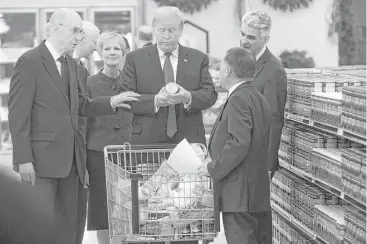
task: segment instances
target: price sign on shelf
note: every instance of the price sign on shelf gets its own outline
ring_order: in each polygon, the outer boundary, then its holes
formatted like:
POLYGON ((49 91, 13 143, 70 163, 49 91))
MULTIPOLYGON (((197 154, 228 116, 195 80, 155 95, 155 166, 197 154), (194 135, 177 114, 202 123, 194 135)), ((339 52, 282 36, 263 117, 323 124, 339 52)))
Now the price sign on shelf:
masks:
POLYGON ((337 134, 342 136, 343 134, 343 129, 342 128, 338 128, 337 134))
POLYGON ((341 192, 340 198, 343 199, 345 198, 345 193, 343 192, 341 192))

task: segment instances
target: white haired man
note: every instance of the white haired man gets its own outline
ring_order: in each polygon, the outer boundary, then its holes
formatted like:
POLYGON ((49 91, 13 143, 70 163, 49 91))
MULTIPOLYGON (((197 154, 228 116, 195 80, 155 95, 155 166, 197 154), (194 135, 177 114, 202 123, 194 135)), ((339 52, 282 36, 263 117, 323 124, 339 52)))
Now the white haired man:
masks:
MULTIPOLYGON (((91 99, 82 93, 78 84, 76 74, 76 62, 68 55, 83 38, 82 21, 79 15, 75 11, 68 9, 59 9, 51 16, 48 28, 48 38, 38 46, 24 53, 16 62, 13 75, 10 82, 9 99, 9 120, 10 130, 13 141, 13 158, 14 170, 20 173, 22 182, 32 185, 44 194, 50 202, 49 207, 43 209, 44 213, 57 218, 59 224, 54 231, 55 237, 55 244, 75 244, 79 221, 77 219, 79 195, 85 182, 86 165, 80 154, 82 140, 79 133, 78 122, 79 116, 87 117, 114 114, 117 108, 131 108, 125 102, 138 100, 139 95, 131 92, 118 94, 112 97, 101 97, 97 99, 91 99)), ((43 200, 34 197, 35 202, 43 200)))
MULTIPOLYGON (((270 17, 267 13, 260 11, 251 11, 242 16, 241 35, 241 46, 252 51, 256 58, 256 74, 253 83, 258 90, 262 93, 267 100, 271 111, 272 118, 268 152, 268 167, 270 181, 279 166, 278 157, 278 152, 282 130, 284 123, 284 111, 287 94, 287 78, 282 63, 267 49, 267 44, 270 38, 270 34, 272 22, 270 17)), ((262 236, 262 243, 272 243, 271 211, 260 220, 260 227, 259 231, 262 236)))

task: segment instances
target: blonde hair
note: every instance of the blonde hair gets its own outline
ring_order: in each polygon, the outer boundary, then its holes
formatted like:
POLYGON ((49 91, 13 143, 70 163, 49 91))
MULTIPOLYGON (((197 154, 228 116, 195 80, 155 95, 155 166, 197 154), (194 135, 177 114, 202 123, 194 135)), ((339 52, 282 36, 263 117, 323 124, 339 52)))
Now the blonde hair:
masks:
POLYGON ((126 46, 125 41, 122 36, 118 33, 114 31, 110 32, 108 32, 102 33, 99 37, 97 41, 97 49, 99 53, 101 53, 103 49, 103 46, 106 41, 112 39, 116 39, 120 47, 124 54, 126 54, 126 46))
POLYGON ((156 22, 156 20, 159 16, 164 15, 174 15, 180 19, 180 25, 183 29, 184 23, 184 16, 182 12, 176 7, 170 6, 163 6, 165 7, 160 7, 157 11, 153 18, 152 22, 152 26, 154 27, 156 22))

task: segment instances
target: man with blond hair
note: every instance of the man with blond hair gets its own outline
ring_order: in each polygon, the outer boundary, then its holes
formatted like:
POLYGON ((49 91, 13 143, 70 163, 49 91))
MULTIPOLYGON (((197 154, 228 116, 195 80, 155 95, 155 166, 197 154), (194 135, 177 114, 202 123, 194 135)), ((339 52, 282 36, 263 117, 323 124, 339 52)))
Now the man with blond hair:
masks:
MULTIPOLYGON (((278 58, 277 58, 268 50, 267 43, 269 42, 272 23, 270 16, 266 12, 260 11, 251 11, 242 16, 241 35, 241 46, 252 51, 256 58, 256 72, 253 83, 256 87, 264 96, 270 106, 271 116, 272 121, 270 133, 268 153, 268 161, 269 179, 271 179, 279 166, 278 157, 278 152, 282 130, 284 123, 284 112, 287 94, 287 78, 283 66, 278 58)), ((259 220, 260 225, 259 233, 262 237, 261 243, 272 243, 272 238, 271 213, 270 211, 259 220)))
POLYGON ((197 50, 179 45, 179 39, 183 31, 184 25, 183 15, 177 7, 160 7, 152 21, 153 33, 157 43, 147 47, 137 49, 127 54, 124 68, 122 73, 123 81, 131 90, 142 94, 141 99, 132 106, 133 118, 132 144, 163 143, 177 143, 185 138, 191 143, 199 143, 206 144, 205 133, 202 111, 208 109, 216 103, 217 95, 209 70, 209 59, 207 55, 197 50), (177 93, 171 94, 166 91, 165 86, 170 83, 177 85, 177 93))

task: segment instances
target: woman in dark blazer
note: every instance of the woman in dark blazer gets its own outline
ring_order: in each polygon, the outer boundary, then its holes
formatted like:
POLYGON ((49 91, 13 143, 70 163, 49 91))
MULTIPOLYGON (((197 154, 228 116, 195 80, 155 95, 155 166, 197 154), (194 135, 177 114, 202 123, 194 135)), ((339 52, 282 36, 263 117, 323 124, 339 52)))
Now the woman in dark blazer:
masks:
MULTIPOLYGON (((108 145, 120 145, 130 141, 132 129, 132 113, 120 110, 114 115, 95 117, 88 119, 87 140, 87 164, 90 180, 90 187, 88 209, 88 230, 96 230, 99 244, 109 243, 107 200, 106 191, 106 183, 104 157, 103 148, 108 145)), ((91 98, 102 96, 109 96, 119 94, 123 88, 120 75, 120 69, 124 66, 126 51, 126 45, 122 36, 114 32, 101 34, 97 42, 97 48, 103 60, 104 66, 100 72, 88 78, 86 86, 91 98)))

